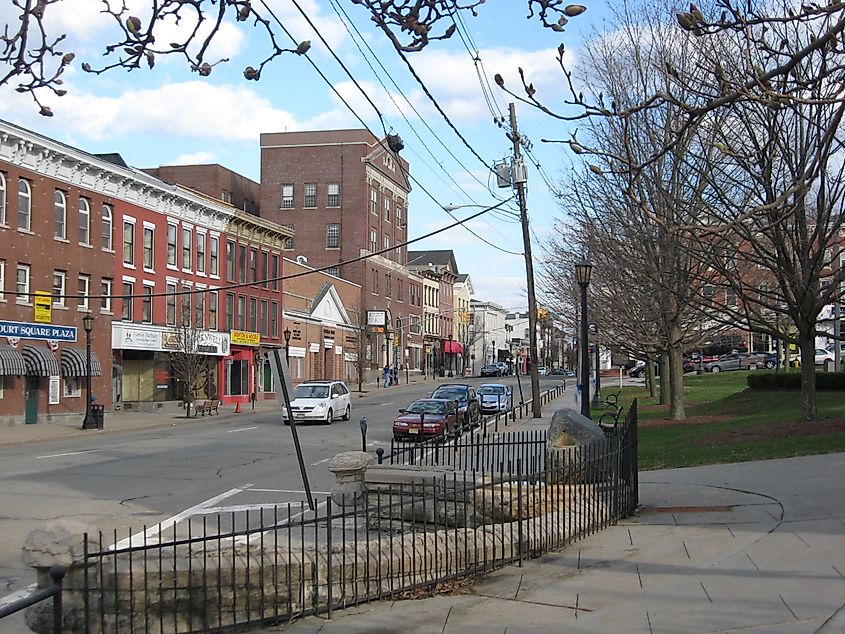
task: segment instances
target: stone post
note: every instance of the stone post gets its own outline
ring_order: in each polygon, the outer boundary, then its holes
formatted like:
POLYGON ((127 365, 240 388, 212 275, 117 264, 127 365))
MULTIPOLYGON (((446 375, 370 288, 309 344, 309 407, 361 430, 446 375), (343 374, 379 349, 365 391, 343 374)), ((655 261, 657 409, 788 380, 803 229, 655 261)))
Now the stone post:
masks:
MULTIPOLYGON (((63 586, 63 620, 65 632, 82 632, 84 628, 84 616, 83 611, 85 534, 88 534, 88 552, 96 552, 98 545, 93 537, 98 533, 95 527, 70 519, 58 519, 30 532, 24 543, 22 557, 24 563, 36 570, 37 587, 41 589, 52 585, 52 580, 49 574, 50 567, 56 564, 64 566, 66 570, 63 586)), ((43 601, 25 610, 25 620, 30 629, 39 634, 52 634, 53 628, 52 601, 43 601)))
POLYGON ((596 466, 603 461, 598 459, 601 453, 606 450, 608 443, 603 432, 595 422, 573 409, 566 408, 555 411, 547 433, 547 462, 551 480, 558 483, 571 484, 596 481, 602 474, 596 473, 596 466))
POLYGON ((368 466, 373 463, 373 457, 366 453, 357 451, 337 453, 328 463, 328 469, 335 475, 336 481, 331 491, 332 500, 337 504, 353 505, 359 503, 365 497, 367 489, 365 482, 365 476, 368 466))

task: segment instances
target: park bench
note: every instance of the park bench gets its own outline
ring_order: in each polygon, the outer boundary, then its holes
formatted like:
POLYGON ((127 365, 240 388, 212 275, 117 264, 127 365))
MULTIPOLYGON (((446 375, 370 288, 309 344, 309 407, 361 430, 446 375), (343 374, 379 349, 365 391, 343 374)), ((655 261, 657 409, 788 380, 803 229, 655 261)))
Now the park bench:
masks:
POLYGON ((615 407, 611 410, 603 413, 599 419, 598 424, 601 429, 608 438, 615 435, 621 418, 624 411, 624 407, 618 406, 620 407, 615 407))
POLYGON ((606 407, 618 407, 618 401, 621 391, 621 389, 614 392, 606 393, 604 397, 604 403, 606 407))
POLYGON ((210 416, 213 412, 219 415, 218 409, 220 404, 220 400, 214 399, 212 400, 206 400, 201 403, 195 401, 194 408, 194 417, 200 414, 205 417, 206 411, 210 416))

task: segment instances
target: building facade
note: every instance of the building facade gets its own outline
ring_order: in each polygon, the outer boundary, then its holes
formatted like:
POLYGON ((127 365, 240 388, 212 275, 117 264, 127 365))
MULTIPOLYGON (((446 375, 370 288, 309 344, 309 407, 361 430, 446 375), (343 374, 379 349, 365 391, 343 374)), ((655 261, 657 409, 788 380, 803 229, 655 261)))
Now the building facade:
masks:
POLYGON ((508 348, 509 332, 505 327, 505 319, 507 312, 504 308, 492 302, 473 301, 471 302, 473 337, 473 350, 471 357, 473 364, 473 373, 478 373, 483 366, 499 361, 507 362, 511 352, 508 348))
POLYGON ((367 372, 369 377, 389 362, 399 368, 406 366, 415 371, 421 368, 421 301, 417 305, 411 298, 421 297, 422 289, 410 276, 407 267, 407 249, 403 244, 407 239, 409 181, 407 177, 409 164, 366 130, 333 130, 261 134, 261 195, 260 212, 262 217, 294 229, 295 237, 286 244, 286 256, 315 268, 325 268, 329 274, 355 283, 361 287, 361 325, 367 333, 367 372))

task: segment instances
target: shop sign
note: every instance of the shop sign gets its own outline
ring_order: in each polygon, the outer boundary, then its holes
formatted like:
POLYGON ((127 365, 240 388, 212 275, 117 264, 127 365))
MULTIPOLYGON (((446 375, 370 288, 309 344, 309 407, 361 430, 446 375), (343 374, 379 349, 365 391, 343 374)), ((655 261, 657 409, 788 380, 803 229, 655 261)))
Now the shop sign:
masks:
POLYGON ((167 368, 156 368, 154 372, 154 376, 155 386, 156 389, 167 389, 169 385, 170 376, 169 372, 167 368))
POLYGON ((52 323, 52 297, 50 293, 45 291, 35 291, 34 300, 34 321, 37 323, 52 323))
POLYGON ((119 335, 118 342, 114 341, 115 337, 113 335, 113 347, 119 349, 128 349, 157 351, 162 350, 162 332, 158 330, 149 330, 130 327, 121 324, 119 330, 115 330, 119 335))
MULTIPOLYGON (((178 328, 142 328, 130 326, 122 323, 114 323, 112 333, 112 349, 122 349, 177 352, 185 350, 182 341, 183 332, 178 328)), ((229 354, 229 334, 225 333, 188 329, 185 334, 189 337, 196 337, 195 344, 188 346, 188 351, 206 355, 225 356, 229 354)))
POLYGON ((0 336, 21 339, 52 340, 56 341, 71 342, 77 341, 77 328, 72 326, 50 325, 43 325, 35 323, 7 321, 0 321, 0 336))
POLYGON ((259 346, 260 344, 260 333, 256 332, 235 330, 230 330, 230 340, 232 345, 259 346))
POLYGON ((367 326, 379 326, 383 327, 386 326, 387 315, 386 311, 367 311, 367 326))

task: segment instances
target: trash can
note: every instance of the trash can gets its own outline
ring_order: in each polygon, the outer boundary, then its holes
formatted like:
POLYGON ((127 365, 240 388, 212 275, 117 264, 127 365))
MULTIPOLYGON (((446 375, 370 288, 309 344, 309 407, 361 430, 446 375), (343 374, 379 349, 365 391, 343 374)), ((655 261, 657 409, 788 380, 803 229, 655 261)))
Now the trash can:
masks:
POLYGON ((104 427, 104 405, 98 404, 91 404, 91 416, 98 430, 102 430, 104 427))

